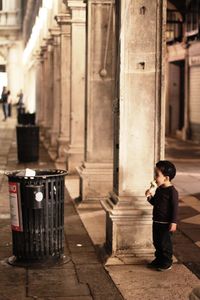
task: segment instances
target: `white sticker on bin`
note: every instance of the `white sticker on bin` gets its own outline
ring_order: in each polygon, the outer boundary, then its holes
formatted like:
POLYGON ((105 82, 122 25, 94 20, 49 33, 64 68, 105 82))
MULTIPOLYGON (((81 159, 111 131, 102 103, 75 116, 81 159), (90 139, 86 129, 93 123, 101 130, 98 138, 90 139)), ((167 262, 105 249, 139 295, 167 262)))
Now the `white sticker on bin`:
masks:
POLYGON ((43 199, 43 193, 41 192, 37 192, 35 195, 35 199, 36 201, 41 202, 43 199))
POLYGON ((36 175, 36 171, 28 168, 26 168, 25 171, 25 176, 35 176, 36 175))

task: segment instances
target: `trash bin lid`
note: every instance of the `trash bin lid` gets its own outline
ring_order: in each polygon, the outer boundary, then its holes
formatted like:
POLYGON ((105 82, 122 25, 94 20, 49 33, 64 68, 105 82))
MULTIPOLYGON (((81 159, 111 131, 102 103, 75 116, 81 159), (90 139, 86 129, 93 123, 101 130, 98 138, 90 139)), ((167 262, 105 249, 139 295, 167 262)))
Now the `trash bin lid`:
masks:
POLYGON ((32 169, 35 171, 35 175, 34 176, 32 175, 29 176, 25 175, 25 170, 23 169, 20 170, 10 171, 5 172, 4 174, 10 179, 27 179, 32 178, 30 179, 36 178, 47 179, 45 178, 60 176, 65 176, 69 173, 68 172, 67 170, 51 169, 32 169))

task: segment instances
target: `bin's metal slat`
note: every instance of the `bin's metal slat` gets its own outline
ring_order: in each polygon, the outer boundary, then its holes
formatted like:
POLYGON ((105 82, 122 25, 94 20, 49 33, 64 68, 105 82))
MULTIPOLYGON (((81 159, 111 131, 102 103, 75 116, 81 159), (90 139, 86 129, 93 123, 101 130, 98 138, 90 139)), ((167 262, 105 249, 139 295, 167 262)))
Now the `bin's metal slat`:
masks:
POLYGON ((45 249, 46 255, 49 255, 49 219, 48 221, 49 209, 48 207, 49 203, 49 198, 48 194, 49 196, 48 180, 46 180, 45 185, 46 197, 45 201, 46 199, 45 212, 45 249))
POLYGON ((54 180, 51 180, 50 183, 51 191, 49 197, 50 195, 50 207, 51 211, 50 216, 50 226, 49 230, 50 229, 49 233, 50 241, 50 253, 53 254, 54 252, 54 248, 53 231, 53 222, 54 208, 53 210, 54 206, 53 202, 54 200, 54 180))
POLYGON ((58 217, 58 212, 57 214, 58 210, 59 199, 58 197, 59 193, 58 180, 57 177, 55 183, 56 185, 55 203, 55 220, 56 236, 56 240, 55 238, 56 246, 56 253, 59 249, 59 228, 58 224, 59 226, 58 222, 59 218, 58 217))
POLYGON ((64 177, 61 177, 60 180, 60 185, 61 193, 60 197, 62 205, 61 206, 61 226, 62 240, 61 238, 62 242, 62 250, 64 253, 64 177))

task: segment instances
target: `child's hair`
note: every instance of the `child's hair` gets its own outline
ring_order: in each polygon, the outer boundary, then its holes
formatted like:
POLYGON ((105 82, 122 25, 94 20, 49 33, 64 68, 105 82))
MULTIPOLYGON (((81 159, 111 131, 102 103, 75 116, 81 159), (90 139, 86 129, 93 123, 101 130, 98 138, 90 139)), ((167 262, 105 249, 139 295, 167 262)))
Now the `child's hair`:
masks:
POLYGON ((161 171, 164 176, 169 176, 170 181, 171 180, 175 177, 176 173, 176 168, 174 164, 169 161, 165 160, 160 160, 160 161, 156 163, 156 167, 161 171))

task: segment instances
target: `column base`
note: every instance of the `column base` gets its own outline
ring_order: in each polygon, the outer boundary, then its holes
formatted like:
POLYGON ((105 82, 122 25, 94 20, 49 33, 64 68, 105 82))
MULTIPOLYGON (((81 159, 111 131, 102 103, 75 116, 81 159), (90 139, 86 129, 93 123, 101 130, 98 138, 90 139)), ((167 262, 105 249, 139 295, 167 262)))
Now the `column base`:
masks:
POLYGON ((86 200, 93 201, 102 199, 108 197, 108 193, 112 190, 113 182, 113 164, 111 163, 88 163, 84 162, 81 166, 77 168, 80 178, 80 196, 82 201, 88 201, 86 200))
POLYGON ((49 127, 45 127, 47 128, 44 128, 44 135, 43 144, 46 150, 48 150, 50 145, 50 143, 51 129, 49 127))
POLYGON ((69 140, 67 138, 63 137, 59 137, 58 140, 58 154, 57 158, 55 162, 56 168, 61 169, 68 169, 68 158, 69 140))
POLYGON ((45 138, 45 127, 42 121, 39 125, 40 127, 40 138, 41 142, 43 142, 45 138))
POLYGON ((108 260, 107 264, 111 263, 117 259, 125 263, 131 262, 140 263, 152 258, 155 251, 152 242, 152 208, 146 202, 146 197, 119 197, 113 193, 111 193, 109 198, 101 201, 102 206, 106 212, 106 241, 105 245, 106 249, 111 256, 108 260))
POLYGON ((77 167, 81 165, 81 164, 84 159, 84 148, 82 147, 74 146, 70 145, 68 152, 68 172, 71 174, 77 174, 77 167))
POLYGON ((58 142, 58 132, 51 130, 50 135, 50 147, 55 148, 57 148, 58 142))
POLYGON ((57 147, 52 147, 52 146, 48 149, 48 153, 51 159, 54 161, 57 159, 58 154, 57 147))

